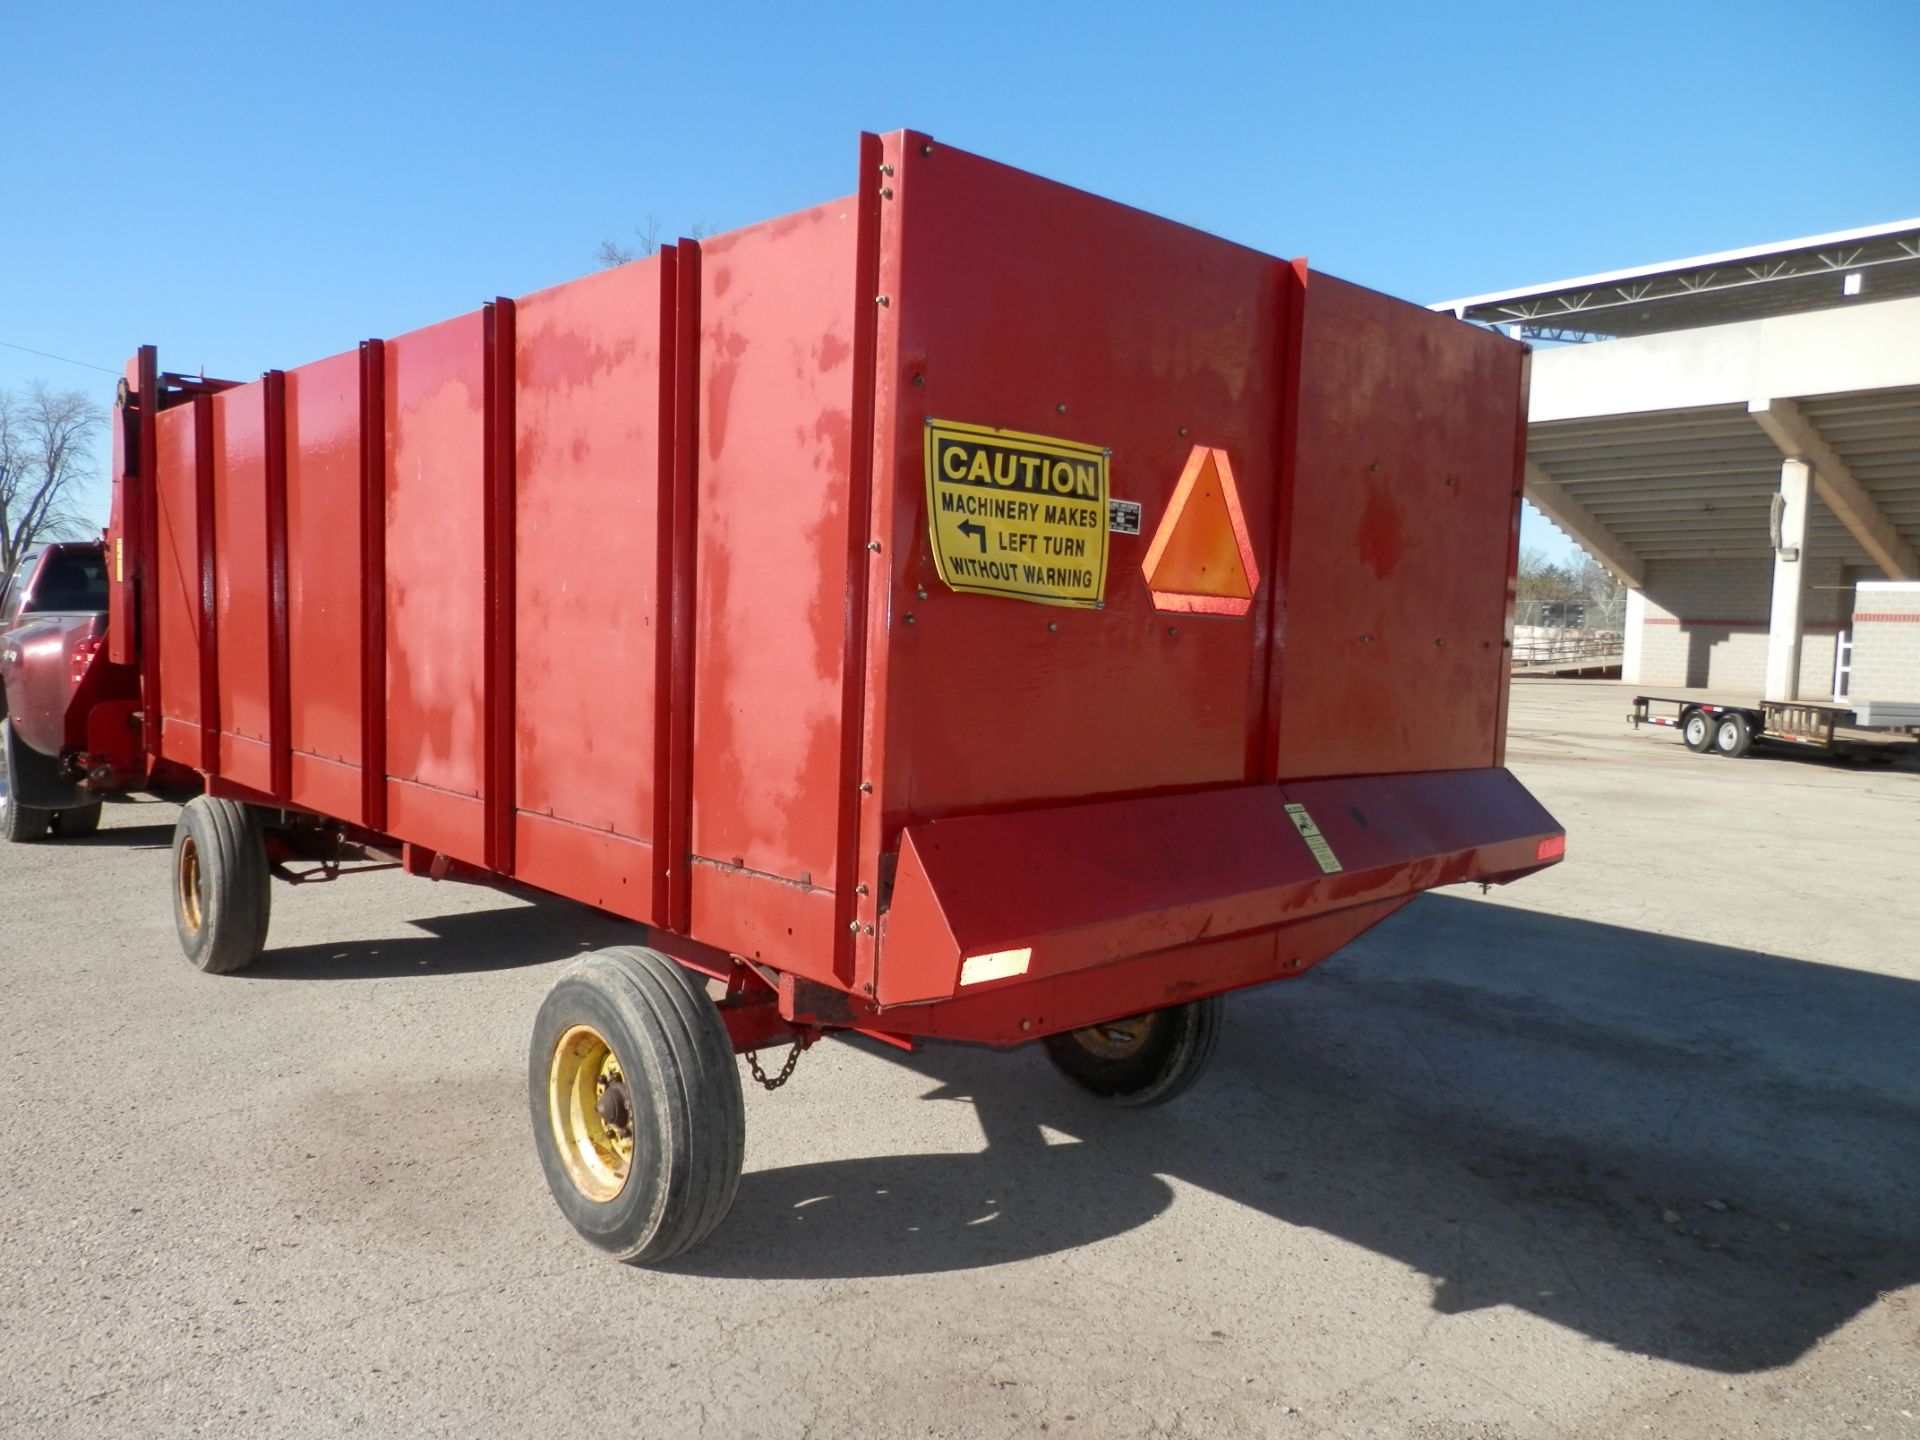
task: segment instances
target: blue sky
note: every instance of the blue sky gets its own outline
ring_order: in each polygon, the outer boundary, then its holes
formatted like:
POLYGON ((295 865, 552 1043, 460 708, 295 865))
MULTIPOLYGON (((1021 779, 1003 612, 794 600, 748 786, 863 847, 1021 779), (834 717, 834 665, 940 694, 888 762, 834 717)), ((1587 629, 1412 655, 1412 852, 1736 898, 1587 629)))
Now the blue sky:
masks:
MULTIPOLYGON (((1863 0, 1829 17, 1800 3, 1173 5, 730 5, 260 4, 139 9, 110 3, 17 5, 0 33, 0 122, 8 139, 0 207, 0 340, 115 369, 139 342, 158 343, 165 366, 249 378, 591 269, 594 246, 657 215, 668 231, 738 226, 852 190, 856 131, 914 126, 960 145, 1420 302, 1920 214, 1920 4, 1863 0)), ((112 376, 0 347, 0 388, 38 377, 111 396, 112 376)))

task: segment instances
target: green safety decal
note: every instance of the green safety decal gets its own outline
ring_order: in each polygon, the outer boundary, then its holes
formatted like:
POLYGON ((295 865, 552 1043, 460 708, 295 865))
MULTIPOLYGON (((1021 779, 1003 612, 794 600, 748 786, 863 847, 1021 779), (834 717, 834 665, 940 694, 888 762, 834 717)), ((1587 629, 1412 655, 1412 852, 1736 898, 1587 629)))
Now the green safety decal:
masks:
POLYGON ((1284 809, 1323 872, 1329 874, 1340 872, 1343 868, 1332 848, 1312 819, 1304 805, 1289 802, 1284 809))

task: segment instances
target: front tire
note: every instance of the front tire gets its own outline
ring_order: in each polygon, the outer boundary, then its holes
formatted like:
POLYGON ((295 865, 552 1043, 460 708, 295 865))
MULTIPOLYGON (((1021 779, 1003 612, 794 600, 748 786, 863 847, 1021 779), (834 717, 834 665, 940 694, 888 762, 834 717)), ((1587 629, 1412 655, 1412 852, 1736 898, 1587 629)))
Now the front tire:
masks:
POLYGON ((1224 996, 1213 997, 1048 1037, 1042 1042, 1050 1060, 1067 1079, 1086 1092, 1110 1104, 1121 1107, 1144 1108, 1169 1102, 1190 1087, 1210 1062, 1218 1042, 1224 1014, 1224 996))
POLYGON ((724 1023, 701 983, 666 956, 640 947, 616 947, 583 957, 562 973, 537 1013, 529 1058, 529 1100, 537 1151, 550 1191, 578 1234, 625 1263, 645 1265, 668 1261, 706 1240, 734 1203, 744 1159, 744 1104, 737 1065, 724 1023))
POLYGON ((184 806, 176 826, 173 848, 174 874, 173 894, 176 929, 184 954, 198 969, 211 974, 232 974, 248 967, 263 952, 270 918, 270 874, 263 833, 257 817, 248 805, 199 795, 184 806))

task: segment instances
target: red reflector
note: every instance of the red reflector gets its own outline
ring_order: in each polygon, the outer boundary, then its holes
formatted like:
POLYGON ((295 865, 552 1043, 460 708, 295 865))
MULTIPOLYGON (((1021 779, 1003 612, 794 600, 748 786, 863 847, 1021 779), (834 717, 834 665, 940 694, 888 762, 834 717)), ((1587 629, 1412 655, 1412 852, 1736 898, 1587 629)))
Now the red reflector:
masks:
POLYGON ((76 643, 71 652, 71 667, 73 680, 76 684, 83 679, 90 665, 104 644, 104 637, 95 636, 84 639, 76 643))
POLYGON ((1564 833, 1541 840, 1537 846, 1536 859, 1543 860, 1562 857, 1566 850, 1566 838, 1564 833))

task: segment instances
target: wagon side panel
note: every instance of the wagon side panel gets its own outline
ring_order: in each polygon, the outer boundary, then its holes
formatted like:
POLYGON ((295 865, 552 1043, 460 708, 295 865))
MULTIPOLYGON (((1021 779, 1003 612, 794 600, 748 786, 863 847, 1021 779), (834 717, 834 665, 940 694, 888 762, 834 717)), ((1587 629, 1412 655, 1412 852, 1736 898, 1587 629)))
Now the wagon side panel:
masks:
POLYGON ((691 929, 699 939, 815 975, 830 975, 839 806, 843 663, 847 623, 854 398, 856 218, 849 199, 703 242, 699 264, 696 435, 695 539, 695 618, 692 693, 691 929))
POLYGON ((201 654, 202 560, 198 514, 198 462, 196 405, 188 404, 160 413, 157 425, 158 454, 154 468, 153 513, 157 528, 159 649, 162 663, 160 755, 167 760, 197 768, 201 762, 202 658, 201 654))
POLYGON ((343 819, 361 820, 362 706, 362 569, 360 357, 348 352, 286 373, 288 673, 292 803, 343 819))
POLYGON ((215 609, 220 730, 218 772, 233 782, 265 793, 272 789, 270 648, 271 610, 267 500, 267 421, 264 383, 256 382, 221 392, 211 400, 214 458, 213 500, 215 609))
POLYGON ((485 645, 484 454, 485 380, 483 318, 477 311, 391 340, 385 346, 386 467, 385 590, 387 804, 390 830, 400 837, 471 863, 485 864, 482 794, 485 645))
POLYGON ((626 914, 653 920, 654 820, 656 802, 657 658, 663 639, 659 552, 663 439, 662 366, 663 260, 657 255, 524 298, 515 305, 515 586, 516 661, 515 868, 520 879, 626 914))

